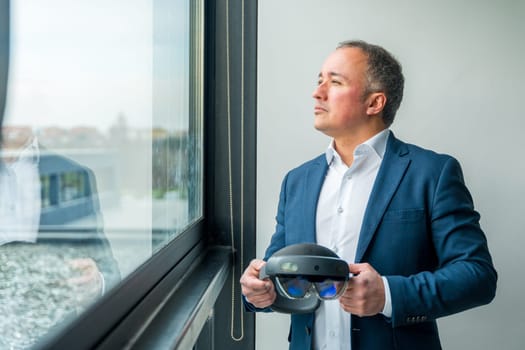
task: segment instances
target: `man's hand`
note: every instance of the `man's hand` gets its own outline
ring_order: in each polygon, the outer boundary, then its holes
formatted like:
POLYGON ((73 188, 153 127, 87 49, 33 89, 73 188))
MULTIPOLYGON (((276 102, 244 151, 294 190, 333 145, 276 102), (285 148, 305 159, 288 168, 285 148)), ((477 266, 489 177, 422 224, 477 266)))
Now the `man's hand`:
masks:
POLYGON ((67 281, 70 286, 79 293, 78 297, 81 302, 86 304, 92 301, 101 295, 103 283, 101 275, 97 266, 94 260, 90 258, 80 258, 69 261, 69 265, 75 270, 78 271, 79 275, 75 277, 71 278, 67 281))
POLYGON ((383 281, 381 277, 373 267, 366 262, 361 264, 349 264, 350 271, 354 276, 350 278, 346 291, 339 299, 341 307, 347 312, 360 316, 372 316, 378 314, 383 310, 385 302, 384 287, 383 281))
POLYGON ((248 302, 259 308, 264 308, 272 305, 275 300, 276 296, 275 288, 272 281, 270 279, 260 280, 259 275, 260 270, 265 264, 264 260, 254 259, 250 263, 239 280, 242 288, 242 293, 248 302))

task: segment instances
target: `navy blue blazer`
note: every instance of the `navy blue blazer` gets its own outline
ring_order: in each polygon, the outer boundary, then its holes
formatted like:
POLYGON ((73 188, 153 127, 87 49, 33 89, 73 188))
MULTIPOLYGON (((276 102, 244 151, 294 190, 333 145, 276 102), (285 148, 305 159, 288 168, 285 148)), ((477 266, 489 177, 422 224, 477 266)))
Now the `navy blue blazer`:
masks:
POLYGON ((39 177, 47 176, 50 180, 48 199, 52 204, 47 207, 42 208, 40 215, 40 224, 37 242, 41 244, 67 244, 76 245, 79 249, 80 257, 87 257, 83 255, 89 252, 88 257, 92 258, 96 263, 105 280, 106 291, 121 281, 119 266, 113 255, 112 250, 104 232, 102 214, 100 208, 96 179, 92 170, 64 156, 50 152, 42 152, 38 165, 39 177), (60 176, 65 173, 74 174, 81 180, 82 189, 79 198, 66 203, 60 203, 60 176), (83 219, 82 228, 67 226, 70 222, 77 219, 83 219), (53 237, 58 233, 66 236, 53 237))
MULTIPOLYGON (((385 154, 369 199, 362 225, 356 255, 356 263, 369 262, 380 274, 388 279, 392 301, 392 318, 381 316, 363 317, 351 316, 352 349, 441 349, 436 322, 437 318, 490 302, 495 296, 497 276, 488 250, 486 238, 479 224, 479 215, 474 209, 472 198, 465 185, 459 163, 454 158, 401 142, 390 133, 385 154)), ((315 241, 316 213, 318 198, 328 167, 324 154, 289 172, 283 180, 278 208, 276 229, 265 255, 266 260, 276 251, 290 244, 315 241)), ((302 315, 291 315, 290 350, 311 349, 314 313, 302 315)))

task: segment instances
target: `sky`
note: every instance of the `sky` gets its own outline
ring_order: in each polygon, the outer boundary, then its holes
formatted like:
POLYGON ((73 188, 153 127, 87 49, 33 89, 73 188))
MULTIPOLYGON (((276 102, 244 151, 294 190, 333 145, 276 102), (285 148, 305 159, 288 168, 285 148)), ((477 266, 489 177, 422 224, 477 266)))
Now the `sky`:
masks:
POLYGON ((122 114, 131 128, 145 128, 153 126, 179 129, 186 127, 187 111, 187 79, 183 65, 187 63, 187 4, 188 0, 169 1, 165 0, 74 0, 20 0, 11 2, 11 48, 8 96, 5 116, 6 124, 19 125, 31 125, 36 128, 51 126, 69 127, 78 126, 93 126, 106 131, 116 120, 122 114), (173 33, 167 40, 160 40, 154 31, 173 33), (155 106, 155 121, 152 122, 153 102, 160 104, 155 106), (173 115, 179 116, 180 122, 174 121, 173 115))

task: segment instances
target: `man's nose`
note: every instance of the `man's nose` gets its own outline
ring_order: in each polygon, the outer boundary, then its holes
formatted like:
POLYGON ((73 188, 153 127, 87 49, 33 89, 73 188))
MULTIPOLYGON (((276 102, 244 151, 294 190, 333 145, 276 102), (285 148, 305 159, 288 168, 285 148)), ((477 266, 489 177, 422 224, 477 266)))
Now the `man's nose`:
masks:
POLYGON ((316 88, 314 90, 312 94, 312 97, 315 99, 325 99, 326 97, 326 95, 325 84, 323 83, 319 84, 318 84, 316 88))

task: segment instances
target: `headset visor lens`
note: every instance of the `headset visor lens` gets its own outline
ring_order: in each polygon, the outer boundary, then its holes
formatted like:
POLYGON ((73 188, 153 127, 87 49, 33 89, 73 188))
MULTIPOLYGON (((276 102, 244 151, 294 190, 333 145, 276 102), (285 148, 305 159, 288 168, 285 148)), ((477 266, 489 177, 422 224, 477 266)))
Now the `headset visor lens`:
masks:
POLYGON ((321 299, 333 299, 337 298, 344 292, 346 285, 346 281, 342 280, 334 280, 328 279, 321 282, 317 282, 314 284, 318 294, 321 299))
POLYGON ((347 282, 346 280, 339 280, 325 279, 320 281, 316 279, 315 283, 302 276, 289 277, 277 276, 276 279, 280 289, 286 297, 293 299, 304 298, 312 289, 320 299, 327 300, 338 298, 345 290, 347 282))
POLYGON ((312 285, 312 283, 302 277, 298 276, 299 277, 277 277, 277 281, 278 281, 285 295, 289 298, 293 298, 293 299, 305 297, 312 285))

